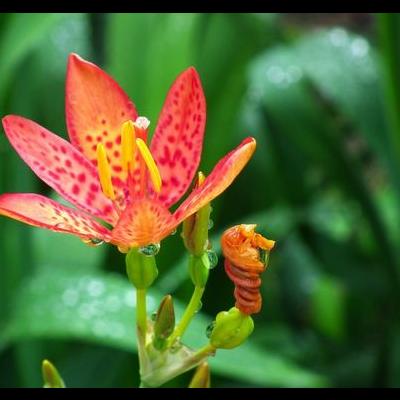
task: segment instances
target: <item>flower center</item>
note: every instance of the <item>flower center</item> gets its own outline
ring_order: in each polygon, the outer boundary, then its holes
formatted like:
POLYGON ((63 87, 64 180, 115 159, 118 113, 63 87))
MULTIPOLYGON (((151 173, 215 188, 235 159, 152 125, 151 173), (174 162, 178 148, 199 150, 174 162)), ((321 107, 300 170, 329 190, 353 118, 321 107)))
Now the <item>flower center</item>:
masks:
MULTIPOLYGON (((122 154, 121 163, 123 170, 127 172, 128 176, 133 173, 135 166, 135 160, 137 148, 144 161, 149 173, 155 192, 160 193, 162 184, 161 175, 152 155, 145 141, 140 138, 136 138, 137 134, 147 130, 150 123, 148 119, 144 117, 138 117, 135 122, 129 120, 123 123, 121 127, 121 150, 122 154)), ((98 172, 102 190, 105 196, 114 201, 116 197, 112 181, 111 168, 108 160, 106 151, 103 144, 99 143, 97 146, 97 160, 98 172)))

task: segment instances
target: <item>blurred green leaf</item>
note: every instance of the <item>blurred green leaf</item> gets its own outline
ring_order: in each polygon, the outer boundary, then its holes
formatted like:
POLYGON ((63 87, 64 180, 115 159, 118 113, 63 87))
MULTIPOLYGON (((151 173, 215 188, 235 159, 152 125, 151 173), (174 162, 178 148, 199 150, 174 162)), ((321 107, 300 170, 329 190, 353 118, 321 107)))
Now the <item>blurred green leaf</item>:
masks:
POLYGON ((20 14, 11 14, 7 21, 7 25, 2 34, 0 41, 0 56, 1 60, 0 67, 0 104, 2 103, 5 89, 18 65, 33 47, 40 45, 40 40, 53 29, 54 25, 67 15, 62 13, 22 13, 20 14))
POLYGON ((395 158, 394 170, 396 173, 394 183, 396 186, 399 196, 400 190, 400 123, 400 50, 399 46, 400 32, 400 19, 398 14, 394 13, 382 13, 377 16, 378 37, 381 47, 381 67, 383 78, 383 87, 385 96, 384 101, 386 114, 388 122, 390 144, 388 150, 387 155, 395 158))
MULTIPOLYGON (((400 275, 396 263, 396 255, 389 240, 380 212, 367 184, 359 159, 348 152, 341 136, 342 131, 336 120, 341 111, 340 107, 332 113, 331 106, 318 100, 317 92, 326 90, 322 83, 331 90, 334 84, 326 85, 326 80, 320 79, 314 84, 299 52, 302 43, 308 43, 308 54, 315 54, 332 45, 328 32, 323 31, 310 34, 300 39, 300 44, 296 44, 292 47, 281 46, 258 57, 252 65, 251 74, 251 88, 265 118, 271 126, 269 134, 276 150, 282 154, 279 160, 281 178, 286 180, 285 195, 296 205, 307 203, 314 196, 328 183, 343 191, 349 199, 358 203, 369 225, 370 247, 380 254, 380 259, 385 269, 387 282, 391 285, 391 296, 396 297, 400 286, 400 275), (292 171, 303 171, 298 176, 292 171)), ((317 70, 320 63, 324 69, 340 70, 343 66, 338 55, 334 52, 331 57, 319 59, 319 64, 314 65, 317 70), (330 66, 323 67, 324 63, 330 66)), ((373 86, 370 94, 362 97, 375 96, 373 86)), ((360 85, 366 92, 368 88, 360 85)), ((352 96, 359 100, 361 96, 352 96)))
MULTIPOLYGON (((6 330, 2 333, 4 341, 38 338, 69 339, 84 340, 130 351, 136 351, 134 328, 135 314, 135 299, 134 290, 126 279, 115 275, 79 273, 61 269, 43 272, 32 278, 27 284, 22 286, 18 294, 12 318, 6 330)), ((324 384, 322 377, 296 366, 292 362, 273 353, 254 346, 249 342, 234 351, 221 351, 210 363, 212 370, 218 374, 263 385, 290 386, 319 386, 324 384), (247 366, 243 369, 243 360, 249 360, 247 366)), ((206 341, 205 331, 209 318, 198 313, 185 337, 188 343, 195 346, 204 345, 206 341)), ((163 296, 153 289, 148 297, 148 310, 154 310, 163 296)), ((175 301, 175 307, 178 315, 182 315, 183 304, 175 301)))
POLYGON ((158 116, 169 88, 179 73, 193 64, 193 56, 196 46, 194 39, 197 27, 197 21, 201 16, 197 14, 178 13, 160 14, 146 13, 148 14, 133 13, 129 14, 111 14, 109 17, 106 49, 107 67, 137 105, 140 115, 146 115, 151 121, 151 132, 155 128, 158 116))
POLYGON ((343 286, 334 277, 326 275, 322 275, 313 284, 314 287, 311 298, 311 309, 313 320, 317 328, 324 334, 334 339, 343 339, 345 332, 345 317, 346 313, 345 302, 345 294, 343 286))
POLYGON ((106 248, 101 246, 93 247, 86 245, 76 236, 65 234, 59 234, 43 229, 34 228, 32 231, 32 237, 35 262, 43 268, 54 268, 54 264, 59 268, 69 268, 75 271, 82 273, 99 268, 105 257, 106 248))

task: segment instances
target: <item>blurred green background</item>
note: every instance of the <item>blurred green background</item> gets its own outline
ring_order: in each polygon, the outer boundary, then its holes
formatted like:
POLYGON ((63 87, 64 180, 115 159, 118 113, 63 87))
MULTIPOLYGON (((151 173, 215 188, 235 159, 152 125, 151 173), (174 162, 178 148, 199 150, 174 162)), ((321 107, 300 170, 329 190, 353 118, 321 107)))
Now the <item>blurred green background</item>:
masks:
MULTIPOLYGON (((374 386, 400 386, 400 19, 399 15, 343 14, 0 14, 0 112, 24 115, 66 138, 64 111, 64 82, 67 54, 74 51, 110 72, 135 102, 140 113, 150 118, 153 128, 169 86, 180 72, 192 64, 199 70, 207 98, 208 118, 201 169, 208 173, 216 162, 246 136, 255 136, 259 146, 252 161, 226 193, 213 202, 211 240, 218 253, 220 232, 236 223, 258 223, 262 233, 278 242, 262 285, 263 311, 255 316, 256 330, 245 345, 232 351, 221 350, 211 362, 213 387, 374 386)), ((36 229, 5 218, 0 218, 0 387, 41 387, 40 361, 47 357, 56 364, 69 386, 83 387, 138 386, 138 368, 134 331, 134 295, 124 273, 124 256, 110 246, 89 248, 73 237, 36 229)), ((186 270, 184 248, 179 233, 164 240, 158 259, 160 275, 148 301, 151 312, 163 294, 173 292, 179 316, 193 289, 186 270)), ((205 329, 218 311, 233 306, 233 286, 224 274, 221 257, 219 264, 212 272, 201 309, 185 340, 195 346, 206 344, 205 329)), ((0 192, 37 192, 55 196, 20 160, 2 133, 0 137, 0 192)), ((186 386, 191 375, 186 374, 168 385, 186 386)))

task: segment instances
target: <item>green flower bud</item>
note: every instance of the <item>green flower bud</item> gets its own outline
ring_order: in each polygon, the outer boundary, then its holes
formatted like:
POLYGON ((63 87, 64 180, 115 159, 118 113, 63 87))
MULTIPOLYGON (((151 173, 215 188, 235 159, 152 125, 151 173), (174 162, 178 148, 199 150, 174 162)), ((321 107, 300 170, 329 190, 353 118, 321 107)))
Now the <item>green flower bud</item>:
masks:
POLYGON ((173 301, 171 296, 167 295, 162 300, 158 309, 154 325, 154 339, 153 344, 156 349, 161 350, 164 346, 166 340, 172 333, 175 327, 175 317, 173 301))
MULTIPOLYGON (((200 257, 206 251, 208 243, 208 233, 209 221, 211 210, 211 205, 209 203, 195 213, 188 217, 183 223, 183 228, 182 235, 185 246, 191 254, 200 257)), ((205 178, 203 174, 199 172, 196 188, 202 185, 205 178)))
POLYGON ((47 360, 43 360, 42 365, 42 372, 44 383, 44 388, 65 388, 65 385, 63 380, 59 373, 55 367, 51 362, 47 360))
POLYGON ((235 307, 232 307, 228 312, 224 311, 217 314, 214 327, 210 337, 210 344, 216 348, 226 349, 230 349, 238 346, 244 342, 252 332, 254 328, 254 323, 251 317, 243 313, 235 307))
POLYGON ((193 255, 189 255, 189 273, 192 281, 195 286, 201 288, 205 288, 208 278, 209 274, 210 264, 209 258, 207 252, 206 252, 200 257, 193 255))
POLYGON ((191 388, 210 388, 210 370, 207 362, 204 362, 198 366, 194 375, 188 387, 191 388))
POLYGON ((158 272, 154 255, 146 255, 142 253, 136 248, 132 248, 126 255, 126 268, 128 277, 132 284, 138 289, 146 289, 151 286, 155 279, 157 278, 158 272))

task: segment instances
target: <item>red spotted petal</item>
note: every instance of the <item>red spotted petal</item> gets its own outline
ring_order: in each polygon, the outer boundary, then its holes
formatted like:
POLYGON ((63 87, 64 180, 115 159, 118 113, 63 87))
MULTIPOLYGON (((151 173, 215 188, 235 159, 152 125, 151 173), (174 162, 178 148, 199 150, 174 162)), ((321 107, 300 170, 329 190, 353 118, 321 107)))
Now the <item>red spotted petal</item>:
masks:
POLYGON ((131 247, 144 246, 153 243, 158 243, 174 229, 174 220, 171 214, 165 206, 156 201, 142 198, 128 205, 128 206, 121 215, 120 219, 112 232, 112 242, 120 246, 131 247))
MULTIPOLYGON (((75 54, 71 54, 68 61, 66 85, 66 113, 67 125, 71 143, 84 153, 93 164, 97 166, 96 150, 98 142, 104 144, 111 166, 113 182, 118 197, 124 193, 126 173, 121 166, 121 125, 128 120, 136 121, 137 115, 135 107, 121 87, 112 78, 96 65, 84 60, 75 54)), ((144 132, 140 131, 138 136, 145 140, 144 132)))
POLYGON ((162 188, 159 199, 167 207, 173 205, 187 190, 199 165, 201 154, 206 118, 206 103, 200 79, 195 69, 191 67, 182 73, 176 80, 170 89, 161 112, 151 145, 151 151, 159 168, 162 179, 162 188))
POLYGON ((206 178, 202 185, 193 191, 174 213, 174 216, 179 223, 211 201, 225 190, 233 181, 250 159, 256 148, 256 141, 252 138, 247 138, 235 149, 229 153, 222 159, 218 163, 214 168, 210 175, 206 178))
POLYGON ((33 226, 40 227, 58 232, 70 233, 83 238, 94 238, 104 240, 109 240, 110 231, 82 212, 64 206, 46 197, 40 195, 28 193, 15 193, 13 194, 4 194, 0 196, 0 215, 4 215, 33 226))
POLYGON ((111 201, 104 196, 100 186, 96 168, 75 148, 68 142, 34 122, 19 116, 10 115, 3 118, 3 125, 8 138, 12 145, 21 157, 40 178, 67 200, 82 210, 108 222, 114 224, 118 216, 111 201))

